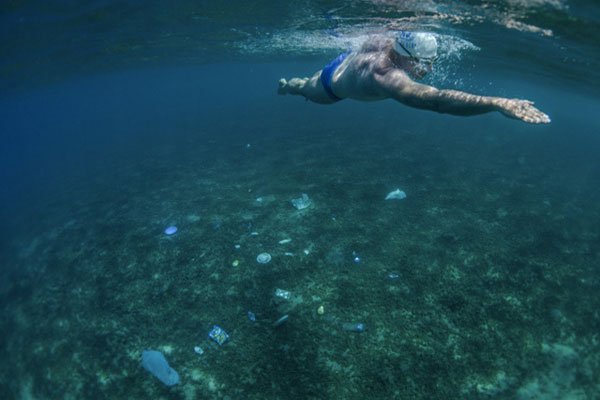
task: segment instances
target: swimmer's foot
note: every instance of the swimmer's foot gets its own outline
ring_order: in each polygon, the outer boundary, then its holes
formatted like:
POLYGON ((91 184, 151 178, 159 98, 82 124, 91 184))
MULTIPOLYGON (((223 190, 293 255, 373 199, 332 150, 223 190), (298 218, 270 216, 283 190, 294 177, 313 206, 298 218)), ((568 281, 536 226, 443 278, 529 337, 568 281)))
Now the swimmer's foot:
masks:
POLYGON ((505 116, 521 120, 528 123, 537 124, 546 124, 551 122, 550 117, 535 107, 532 101, 517 99, 501 99, 498 105, 501 111, 505 116))
POLYGON ((279 80, 278 94, 283 95, 288 94, 287 81, 283 78, 279 80))

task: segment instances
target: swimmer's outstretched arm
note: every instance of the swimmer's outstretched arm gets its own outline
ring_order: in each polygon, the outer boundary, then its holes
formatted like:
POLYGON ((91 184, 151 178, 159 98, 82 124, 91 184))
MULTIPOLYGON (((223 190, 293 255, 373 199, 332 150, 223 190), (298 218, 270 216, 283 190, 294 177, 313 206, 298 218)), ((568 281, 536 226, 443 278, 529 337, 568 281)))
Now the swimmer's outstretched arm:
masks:
POLYGON ((533 102, 526 100, 484 96, 476 95, 454 90, 441 90, 434 87, 415 82, 404 72, 400 70, 392 70, 383 75, 376 75, 375 79, 385 94, 404 104, 418 108, 456 115, 468 116, 497 111, 510 118, 518 119, 528 123, 541 124, 550 122, 549 116, 533 106, 533 102))

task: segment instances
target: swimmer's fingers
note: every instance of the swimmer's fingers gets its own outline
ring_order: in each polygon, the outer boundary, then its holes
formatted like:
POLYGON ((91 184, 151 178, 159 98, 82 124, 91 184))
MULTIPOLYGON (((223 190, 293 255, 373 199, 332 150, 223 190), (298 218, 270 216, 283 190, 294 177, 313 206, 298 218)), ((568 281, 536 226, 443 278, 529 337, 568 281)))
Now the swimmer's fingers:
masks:
POLYGON ((546 124, 552 122, 549 116, 540 110, 533 106, 533 102, 527 101, 523 103, 519 109, 518 115, 522 120, 529 123, 538 124, 546 124))
POLYGON ((534 106, 532 101, 516 99, 511 99, 505 102, 502 112, 509 117, 519 119, 525 122, 535 124, 546 124, 551 122, 550 117, 534 106))

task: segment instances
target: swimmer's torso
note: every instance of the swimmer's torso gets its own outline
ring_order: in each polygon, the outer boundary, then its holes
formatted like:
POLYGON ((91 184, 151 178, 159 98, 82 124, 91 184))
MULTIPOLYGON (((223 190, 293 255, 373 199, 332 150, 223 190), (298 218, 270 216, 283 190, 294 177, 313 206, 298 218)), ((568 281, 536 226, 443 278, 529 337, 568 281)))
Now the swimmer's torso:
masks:
POLYGON ((352 98, 364 101, 374 101, 384 99, 388 97, 386 93, 381 93, 380 89, 380 85, 375 82, 375 77, 385 75, 390 69, 403 69, 403 65, 398 65, 400 57, 395 55, 393 48, 393 39, 388 37, 376 36, 367 40, 358 51, 351 53, 335 71, 332 78, 332 88, 336 95, 342 98, 352 98))

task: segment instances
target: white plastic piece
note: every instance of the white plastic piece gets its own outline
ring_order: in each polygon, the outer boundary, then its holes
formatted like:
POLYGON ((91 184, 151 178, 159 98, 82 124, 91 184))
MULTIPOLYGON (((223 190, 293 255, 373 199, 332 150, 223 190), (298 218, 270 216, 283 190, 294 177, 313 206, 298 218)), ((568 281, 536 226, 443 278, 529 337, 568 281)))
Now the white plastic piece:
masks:
POLYGON ((256 259, 258 263, 262 264, 266 264, 270 262, 272 258, 270 254, 265 252, 260 254, 259 254, 256 259))
POLYGON ((300 198, 292 199, 291 202, 294 207, 298 210, 302 210, 307 208, 311 206, 312 202, 308 195, 304 193, 303 192, 300 198))
POLYGON ((385 198, 385 200, 398 200, 405 199, 406 197, 406 193, 403 191, 399 189, 397 189, 393 191, 387 194, 387 195, 385 198))

